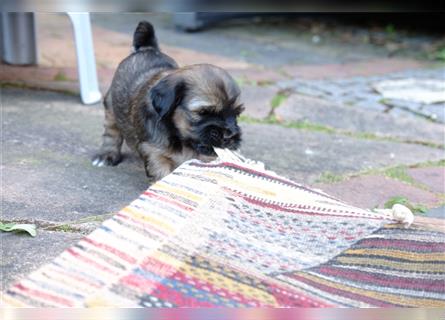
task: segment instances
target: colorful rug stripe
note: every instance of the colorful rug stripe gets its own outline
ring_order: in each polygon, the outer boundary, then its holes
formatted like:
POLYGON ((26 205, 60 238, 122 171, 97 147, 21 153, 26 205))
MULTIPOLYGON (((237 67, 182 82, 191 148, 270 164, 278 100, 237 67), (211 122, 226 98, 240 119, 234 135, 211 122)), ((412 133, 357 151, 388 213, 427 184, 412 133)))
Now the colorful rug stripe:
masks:
POLYGON ((373 235, 358 242, 338 256, 319 266, 296 272, 277 275, 278 278, 295 286, 322 290, 330 301, 337 301, 342 297, 350 299, 348 306, 374 306, 445 307, 445 253, 443 246, 444 234, 442 233, 412 228, 408 229, 390 226, 376 231, 373 235), (405 237, 410 239, 415 234, 419 240, 431 239, 427 242, 414 240, 399 240, 405 237))

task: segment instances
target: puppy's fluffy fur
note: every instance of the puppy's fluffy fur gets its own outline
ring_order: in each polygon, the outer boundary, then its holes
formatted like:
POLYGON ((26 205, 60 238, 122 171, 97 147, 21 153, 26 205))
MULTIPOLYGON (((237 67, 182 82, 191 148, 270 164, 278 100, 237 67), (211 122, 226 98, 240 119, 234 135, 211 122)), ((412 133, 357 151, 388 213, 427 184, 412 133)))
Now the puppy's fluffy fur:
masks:
POLYGON ((117 165, 121 159, 121 147, 124 140, 133 149, 138 152, 144 161, 147 176, 155 180, 162 178, 186 160, 196 158, 206 161, 214 158, 213 146, 223 148, 238 149, 241 139, 241 132, 236 119, 243 109, 239 99, 240 90, 231 76, 221 68, 207 64, 192 65, 180 68, 173 59, 160 51, 152 25, 145 21, 141 21, 135 31, 133 41, 134 51, 120 63, 114 76, 111 86, 104 99, 105 113, 105 131, 103 135, 103 143, 99 153, 93 159, 93 165, 117 165))

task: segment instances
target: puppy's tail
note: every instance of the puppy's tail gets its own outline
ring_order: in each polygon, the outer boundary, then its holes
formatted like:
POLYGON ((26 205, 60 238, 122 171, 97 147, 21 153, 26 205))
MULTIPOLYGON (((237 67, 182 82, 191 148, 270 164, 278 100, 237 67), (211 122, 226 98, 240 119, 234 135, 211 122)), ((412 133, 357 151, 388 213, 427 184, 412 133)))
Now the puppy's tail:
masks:
POLYGON ((159 49, 154 29, 151 23, 150 23, 146 21, 141 21, 136 28, 133 38, 133 46, 135 51, 139 50, 142 47, 151 47, 157 49, 159 49))

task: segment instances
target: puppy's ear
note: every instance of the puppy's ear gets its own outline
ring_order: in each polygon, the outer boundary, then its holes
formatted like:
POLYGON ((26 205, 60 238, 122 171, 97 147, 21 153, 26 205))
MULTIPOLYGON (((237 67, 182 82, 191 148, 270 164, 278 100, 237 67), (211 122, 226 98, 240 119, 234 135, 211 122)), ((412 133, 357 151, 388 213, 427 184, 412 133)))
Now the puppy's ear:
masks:
POLYGON ((161 119, 171 114, 175 109, 181 102, 185 95, 186 91, 186 82, 179 78, 171 75, 166 77, 157 83, 150 91, 150 97, 153 107, 160 117, 161 119))

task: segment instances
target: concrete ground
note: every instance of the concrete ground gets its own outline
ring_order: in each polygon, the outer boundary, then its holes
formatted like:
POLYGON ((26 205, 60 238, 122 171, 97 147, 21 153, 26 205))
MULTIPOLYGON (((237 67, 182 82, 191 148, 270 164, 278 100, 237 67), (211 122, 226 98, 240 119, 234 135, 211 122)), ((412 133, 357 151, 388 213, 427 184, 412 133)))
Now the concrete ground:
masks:
MULTIPOLYGON (((187 34, 173 29, 170 15, 128 15, 94 14, 92 19, 99 78, 102 91, 107 89, 116 66, 129 52, 132 31, 139 20, 148 19, 155 24, 162 48, 182 64, 205 62, 225 67, 240 84, 246 109, 240 121, 245 135, 241 153, 250 158, 263 161, 272 171, 323 190, 355 205, 368 208, 381 207, 393 196, 406 197, 414 206, 427 210, 426 216, 444 218, 445 191, 444 186, 445 161, 444 146, 444 104, 425 105, 399 101, 383 101, 370 86, 373 81, 404 77, 425 77, 444 80, 445 65, 428 59, 444 39, 433 35, 391 30, 383 27, 366 28, 308 19, 252 19, 232 21, 195 33, 187 34)), ((105 219, 136 197, 149 186, 139 159, 127 152, 125 161, 117 167, 98 168, 91 166, 90 159, 100 144, 103 114, 101 105, 84 106, 79 101, 75 54, 68 18, 62 15, 38 14, 37 18, 40 55, 40 65, 27 67, 1 65, 2 147, 2 222, 18 221, 38 224, 38 235, 35 239, 24 234, 0 233, 2 252, 1 256, 2 288, 48 261, 96 227, 105 219)))

